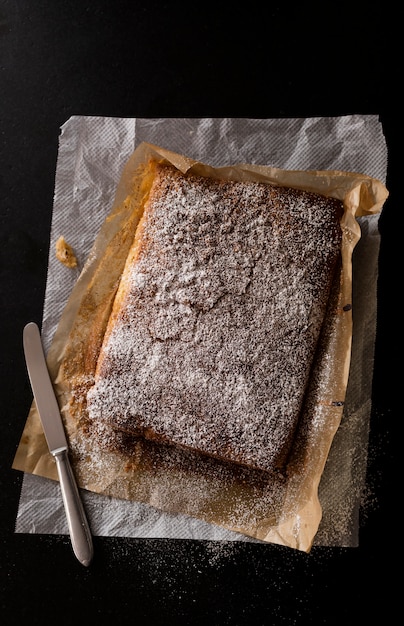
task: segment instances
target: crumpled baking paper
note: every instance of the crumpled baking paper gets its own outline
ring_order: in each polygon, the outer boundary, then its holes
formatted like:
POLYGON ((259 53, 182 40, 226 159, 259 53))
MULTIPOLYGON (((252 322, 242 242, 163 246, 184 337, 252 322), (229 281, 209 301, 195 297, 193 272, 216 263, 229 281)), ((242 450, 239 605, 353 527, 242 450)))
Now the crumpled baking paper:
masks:
MULTIPOLYGON (((43 338, 47 350, 64 306, 78 274, 59 264, 54 254, 54 244, 61 234, 73 246, 79 261, 79 270, 86 259, 96 234, 110 208, 123 166, 135 147, 142 141, 158 144, 215 166, 241 162, 293 169, 334 169, 360 172, 384 181, 386 176, 387 152, 381 126, 376 116, 346 116, 337 118, 320 118, 273 120, 233 119, 126 119, 73 117, 62 128, 57 166, 48 277, 43 320, 43 338)), ((365 480, 376 307, 377 262, 379 240, 376 216, 360 218, 362 237, 354 252, 354 334, 352 364, 343 421, 336 435, 321 482, 319 494, 324 516, 313 545, 357 545, 359 508, 365 480)), ((148 506, 84 492, 83 496, 94 535, 252 540, 244 536, 182 515, 163 514, 148 506)), ((25 473, 15 532, 68 533, 58 483, 25 473)))

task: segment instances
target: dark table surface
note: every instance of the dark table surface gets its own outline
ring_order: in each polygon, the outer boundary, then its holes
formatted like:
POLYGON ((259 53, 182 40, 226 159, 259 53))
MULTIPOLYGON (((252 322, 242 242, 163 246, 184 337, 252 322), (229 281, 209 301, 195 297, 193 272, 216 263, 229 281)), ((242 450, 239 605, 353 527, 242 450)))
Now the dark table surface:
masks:
POLYGON ((364 624, 380 615, 390 625, 399 602, 394 563, 399 559, 401 528, 397 494, 399 423, 398 404, 401 328, 397 287, 403 261, 398 255, 398 135, 403 122, 397 111, 398 60, 395 56, 395 15, 387 5, 369 5, 364 12, 347 2, 331 8, 327 14, 314 13, 306 3, 289 8, 277 3, 262 13, 252 5, 227 10, 201 5, 174 8, 171 3, 43 0, 0 0, 0 238, 1 272, 0 559, 0 622, 6 626, 43 623, 84 624, 90 617, 95 623, 146 624, 364 624), (28 320, 41 324, 45 288, 59 128, 72 114, 129 117, 298 117, 343 115, 354 113, 380 115, 389 151, 387 186, 391 193, 380 219, 381 246, 379 263, 378 314, 367 483, 372 505, 361 512, 360 539, 358 548, 313 548, 309 555, 273 545, 240 544, 227 558, 214 559, 212 546, 200 541, 148 540, 94 537, 95 555, 91 568, 83 568, 72 555, 69 537, 13 533, 23 475, 10 469, 32 398, 22 353, 22 328, 28 320))

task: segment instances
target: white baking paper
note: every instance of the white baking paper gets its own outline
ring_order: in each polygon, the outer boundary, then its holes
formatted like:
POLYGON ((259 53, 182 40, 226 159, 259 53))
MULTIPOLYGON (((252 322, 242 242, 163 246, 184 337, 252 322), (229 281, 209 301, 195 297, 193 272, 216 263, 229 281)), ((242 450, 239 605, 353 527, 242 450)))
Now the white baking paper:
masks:
MULTIPOLYGON (((163 118, 153 119, 74 116, 61 129, 56 175, 48 272, 42 331, 45 350, 49 348, 63 309, 87 257, 100 226, 111 208, 122 169, 135 148, 144 140, 214 166, 244 163, 267 165, 287 169, 340 170, 363 173, 385 182, 387 166, 387 148, 378 116, 350 115, 330 118, 258 119, 234 118, 163 118), (78 259, 77 271, 63 266, 55 257, 55 242, 62 235, 73 248, 78 259)), ((319 488, 323 517, 313 545, 336 546, 356 546, 358 542, 359 511, 365 486, 376 314, 376 295, 379 245, 378 215, 360 218, 362 236, 354 251, 353 266, 353 300, 354 328, 352 361, 343 420, 334 440, 319 488)), ((170 515, 143 504, 115 499, 84 491, 82 495, 94 535, 133 537, 257 541, 250 538, 184 515, 170 515)), ((58 482, 25 473, 15 527, 18 533, 69 534, 58 482)))

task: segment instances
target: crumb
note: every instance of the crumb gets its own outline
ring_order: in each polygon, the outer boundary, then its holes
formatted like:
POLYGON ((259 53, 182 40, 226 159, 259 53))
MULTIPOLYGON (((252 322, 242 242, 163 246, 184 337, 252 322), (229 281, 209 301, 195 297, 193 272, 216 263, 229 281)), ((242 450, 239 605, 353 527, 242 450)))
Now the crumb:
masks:
POLYGON ((72 248, 66 241, 63 236, 60 236, 56 243, 55 247, 56 251, 56 256, 58 260, 68 267, 71 268, 77 267, 77 261, 76 257, 72 248))

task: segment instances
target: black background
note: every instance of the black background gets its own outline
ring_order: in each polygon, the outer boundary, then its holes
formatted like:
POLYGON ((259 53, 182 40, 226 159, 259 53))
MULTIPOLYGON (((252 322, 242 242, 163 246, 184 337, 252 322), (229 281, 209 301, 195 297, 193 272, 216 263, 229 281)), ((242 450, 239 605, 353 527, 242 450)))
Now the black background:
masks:
POLYGON ((399 106, 400 65, 395 36, 397 17, 387 3, 376 5, 343 2, 312 7, 310 3, 261 5, 185 4, 96 0, 0 0, 0 214, 1 332, 0 495, 1 499, 0 556, 0 620, 2 624, 83 624, 90 619, 97 623, 281 625, 286 624, 365 624, 376 618, 392 624, 400 596, 395 566, 400 564, 401 521, 399 511, 398 468, 399 416, 397 407, 402 317, 398 303, 402 264, 399 256, 398 155, 402 122, 399 106), (228 555, 215 553, 217 547, 206 542, 94 538, 95 556, 91 568, 83 568, 73 556, 68 537, 13 534, 22 477, 11 466, 32 398, 22 353, 22 328, 28 320, 41 324, 45 288, 59 128, 72 114, 129 117, 297 117, 342 115, 355 113, 380 115, 389 151, 387 188, 391 192, 380 219, 381 244, 378 291, 378 316, 366 504, 361 514, 359 548, 314 548, 309 555, 273 545, 237 545, 228 555))

